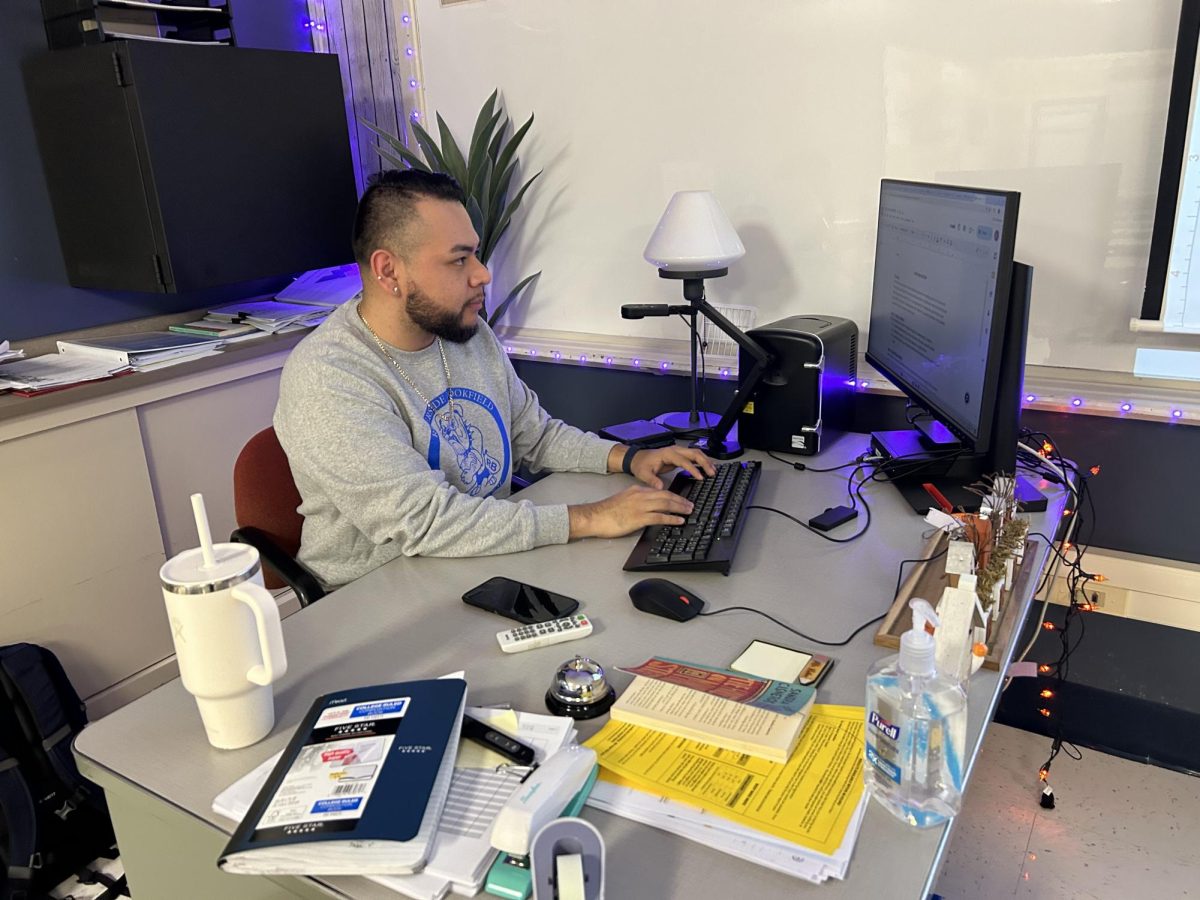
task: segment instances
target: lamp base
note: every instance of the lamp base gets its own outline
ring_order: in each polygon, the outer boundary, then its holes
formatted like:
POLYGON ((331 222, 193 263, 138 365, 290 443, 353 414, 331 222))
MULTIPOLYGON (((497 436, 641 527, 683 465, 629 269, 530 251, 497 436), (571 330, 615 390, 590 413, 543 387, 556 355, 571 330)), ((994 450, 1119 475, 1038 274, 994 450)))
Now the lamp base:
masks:
POLYGON ((674 432, 692 432, 709 429, 717 424, 720 420, 720 416, 709 412, 701 411, 694 414, 690 411, 668 412, 658 416, 654 420, 655 424, 669 429, 674 432))
POLYGON ((709 438, 701 438, 688 446, 703 450, 710 458, 718 460, 726 460, 738 458, 744 454, 744 449, 733 435, 726 437, 724 441, 711 443, 709 438))

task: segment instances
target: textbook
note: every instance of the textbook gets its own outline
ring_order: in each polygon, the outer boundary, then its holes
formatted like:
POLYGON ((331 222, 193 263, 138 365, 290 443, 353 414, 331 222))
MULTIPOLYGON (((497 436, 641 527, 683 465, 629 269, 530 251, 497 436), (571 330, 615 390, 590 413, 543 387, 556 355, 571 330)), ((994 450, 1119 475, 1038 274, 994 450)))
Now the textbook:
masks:
POLYGON ((798 713, 785 715, 665 681, 638 675, 610 709, 610 719, 778 762, 786 762, 799 740, 815 698, 815 689, 806 687, 807 697, 798 713))
POLYGON ((199 335, 222 340, 226 340, 246 335, 258 335, 264 333, 251 324, 233 323, 226 321, 212 321, 205 319, 169 326, 168 330, 175 333, 199 335))
POLYGON ((450 785, 466 697, 466 681, 452 678, 373 686, 322 696, 311 707, 217 862, 224 871, 245 874, 345 875, 406 874, 421 870, 427 860, 450 785))

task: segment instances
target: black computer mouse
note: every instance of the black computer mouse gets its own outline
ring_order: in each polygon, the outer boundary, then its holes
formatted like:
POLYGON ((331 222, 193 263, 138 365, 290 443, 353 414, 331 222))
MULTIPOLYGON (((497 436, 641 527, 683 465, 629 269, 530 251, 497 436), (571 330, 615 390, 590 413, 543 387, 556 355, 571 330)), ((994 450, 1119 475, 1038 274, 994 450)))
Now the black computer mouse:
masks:
POLYGON ((629 593, 634 606, 641 611, 679 621, 688 621, 700 613, 704 606, 704 601, 685 588, 663 578, 647 578, 636 583, 631 587, 629 593))

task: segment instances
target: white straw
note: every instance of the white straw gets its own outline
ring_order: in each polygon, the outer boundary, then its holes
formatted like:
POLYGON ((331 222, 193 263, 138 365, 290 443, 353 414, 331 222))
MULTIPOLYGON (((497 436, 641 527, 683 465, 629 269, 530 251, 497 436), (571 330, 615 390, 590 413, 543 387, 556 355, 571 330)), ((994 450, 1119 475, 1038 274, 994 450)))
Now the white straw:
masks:
POLYGON ((190 496, 204 561, 203 567, 208 570, 216 565, 211 535, 203 497, 201 493, 196 493, 190 496))

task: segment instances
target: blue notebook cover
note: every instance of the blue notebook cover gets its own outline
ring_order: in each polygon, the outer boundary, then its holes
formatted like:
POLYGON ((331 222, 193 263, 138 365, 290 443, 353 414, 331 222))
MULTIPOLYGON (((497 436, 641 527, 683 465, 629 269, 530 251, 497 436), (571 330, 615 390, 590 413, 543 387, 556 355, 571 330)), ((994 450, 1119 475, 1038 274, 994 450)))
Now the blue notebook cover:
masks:
MULTIPOLYGON (((467 687, 462 679, 435 679, 365 687, 323 696, 315 701, 220 858, 222 868, 234 857, 274 856, 271 849, 303 845, 315 852, 326 842, 380 841, 402 843, 417 840, 431 798, 439 810, 446 797, 437 795, 436 787, 448 787, 449 778, 438 779, 444 766, 453 764, 467 687)), ((424 860, 424 847, 412 847, 413 855, 424 860)))

